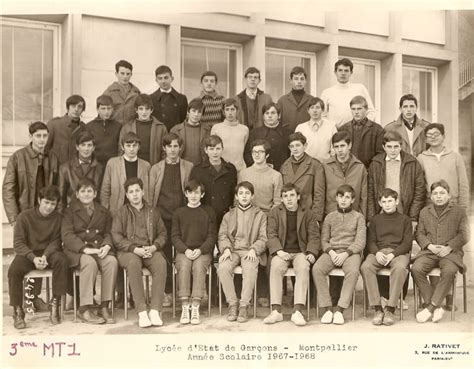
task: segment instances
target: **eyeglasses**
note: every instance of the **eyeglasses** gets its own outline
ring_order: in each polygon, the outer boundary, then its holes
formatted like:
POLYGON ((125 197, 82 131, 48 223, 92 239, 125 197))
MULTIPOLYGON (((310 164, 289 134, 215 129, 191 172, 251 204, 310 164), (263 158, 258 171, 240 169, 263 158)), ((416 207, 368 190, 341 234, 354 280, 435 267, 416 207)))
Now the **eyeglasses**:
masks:
POLYGON ((262 155, 266 153, 265 150, 252 150, 252 154, 258 155, 262 155))
POLYGON ((428 138, 436 138, 440 136, 442 134, 440 133, 434 132, 436 133, 427 133, 424 135, 428 138))

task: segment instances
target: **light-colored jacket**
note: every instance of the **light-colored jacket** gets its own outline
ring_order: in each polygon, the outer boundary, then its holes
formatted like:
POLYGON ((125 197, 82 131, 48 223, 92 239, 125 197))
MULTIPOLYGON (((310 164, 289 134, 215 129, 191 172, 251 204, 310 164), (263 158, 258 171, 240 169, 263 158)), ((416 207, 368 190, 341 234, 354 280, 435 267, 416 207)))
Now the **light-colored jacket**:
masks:
POLYGON ((419 116, 415 116, 415 126, 413 130, 413 144, 410 148, 410 143, 408 137, 407 131, 403 122, 402 115, 400 115, 396 120, 389 123, 384 127, 385 131, 393 131, 397 132, 401 135, 403 140, 402 145, 402 150, 406 152, 411 154, 416 157, 424 151, 426 150, 426 139, 424 133, 424 129, 430 123, 418 117, 419 116))
POLYGON ((140 94, 140 90, 134 85, 130 83, 131 87, 130 90, 126 96, 123 94, 118 83, 119 82, 113 82, 103 93, 103 95, 107 95, 111 97, 113 101, 113 113, 111 118, 123 125, 134 120, 136 116, 135 106, 134 106, 136 97, 140 94))

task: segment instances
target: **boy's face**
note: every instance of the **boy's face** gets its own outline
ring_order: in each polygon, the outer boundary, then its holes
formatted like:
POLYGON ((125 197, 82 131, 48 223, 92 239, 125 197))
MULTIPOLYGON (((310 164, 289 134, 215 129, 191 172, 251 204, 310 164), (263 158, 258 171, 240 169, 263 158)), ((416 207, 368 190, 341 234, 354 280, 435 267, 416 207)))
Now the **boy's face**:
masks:
POLYGON ((378 201, 379 205, 383 210, 386 213, 390 214, 395 212, 399 203, 398 197, 396 200, 391 196, 388 197, 383 197, 378 201))
POLYGON ((248 189, 244 187, 239 187, 235 196, 239 204, 244 207, 248 206, 251 202, 254 196, 249 189, 248 189))
POLYGON ((76 145, 76 149, 81 159, 86 159, 90 158, 95 148, 93 141, 86 141, 76 145))
POLYGON ((57 202, 57 200, 51 200, 44 198, 42 199, 38 199, 39 201, 39 211, 42 216, 47 216, 51 214, 56 208, 57 202))
POLYGON ((417 111, 417 107, 415 101, 413 100, 405 100, 400 108, 400 112, 401 112, 403 118, 409 121, 413 120, 417 111))
POLYGON ((215 162, 220 160, 222 155, 223 148, 221 144, 219 143, 215 146, 209 146, 205 147, 205 152, 208 156, 209 160, 215 162))
POLYGON ((426 132, 426 140, 429 145, 434 147, 438 147, 443 145, 444 141, 444 137, 441 133, 438 128, 434 128, 429 130, 426 132))
POLYGON ((125 85, 129 84, 132 75, 132 71, 130 69, 121 66, 115 74, 120 85, 125 85))
POLYGON ((215 77, 213 76, 204 76, 201 82, 204 92, 209 93, 211 93, 215 91, 217 83, 215 77))
POLYGON ((307 146, 307 143, 303 144, 301 141, 297 140, 290 142, 289 147, 291 155, 295 158, 298 159, 302 157, 304 153, 307 146))
POLYGON ((337 80, 340 83, 345 83, 349 82, 352 73, 349 66, 339 65, 336 70, 335 73, 337 80))
POLYGON ((231 106, 225 106, 224 109, 224 115, 227 121, 233 122, 236 121, 237 117, 237 108, 233 105, 229 105, 231 106))
POLYGON ((431 193, 431 199, 435 205, 440 206, 442 206, 448 203, 451 198, 451 194, 444 188, 440 186, 437 186, 431 193))
POLYGON ((141 188, 139 184, 134 184, 127 187, 126 196, 131 205, 138 206, 142 204, 143 196, 144 196, 144 192, 141 188))
POLYGON ((179 153, 181 148, 179 145, 178 140, 172 140, 170 144, 166 145, 164 145, 164 149, 166 156, 169 160, 176 161, 179 156, 179 153))
POLYGON ((401 146, 400 142, 396 141, 389 141, 384 144, 383 147, 386 154, 391 160, 393 160, 397 158, 401 151, 401 146))
POLYGON ((76 104, 71 104, 68 109, 67 114, 71 119, 80 119, 81 115, 84 110, 84 103, 82 102, 80 102, 76 104))
POLYGON ((190 191, 185 191, 185 197, 187 198, 188 204, 188 205, 192 207, 194 206, 198 206, 205 193, 201 191, 201 187, 200 186, 195 189, 196 190, 190 191))
POLYGON ((364 105, 360 104, 352 104, 350 108, 351 108, 352 115, 354 120, 358 122, 362 120, 366 117, 367 113, 367 109, 364 105))
POLYGON ((196 124, 200 122, 203 113, 202 110, 196 109, 194 108, 190 108, 188 112, 188 121, 192 123, 192 124, 196 124))
POLYGON ((140 146, 138 142, 124 142, 122 146, 124 153, 126 156, 133 159, 133 158, 137 157, 140 146))
POLYGON ((149 121, 150 119, 151 114, 153 111, 154 110, 144 105, 140 105, 136 110, 137 116, 139 121, 149 121))
POLYGON ((355 200, 350 192, 346 192, 342 195, 338 193, 336 196, 336 200, 339 207, 339 208, 343 209, 347 209, 348 208, 353 204, 355 200))
POLYGON ((88 205, 91 204, 96 197, 97 193, 92 187, 88 186, 88 187, 83 186, 76 191, 76 196, 79 201, 84 205, 88 205))
POLYGON ((306 82, 306 78, 304 74, 302 73, 293 75, 290 81, 293 90, 302 90, 305 88, 306 82))
POLYGON ((257 87, 260 82, 260 77, 259 73, 248 73, 246 79, 246 84, 248 88, 253 89, 257 88, 257 87))
POLYGON ((282 201, 287 210, 292 211, 296 211, 298 208, 298 202, 300 198, 300 197, 299 193, 298 195, 295 189, 290 190, 292 191, 287 191, 282 193, 281 198, 282 196, 282 201))
POLYGON ((49 135, 48 131, 45 129, 40 129, 35 132, 31 135, 30 136, 33 150, 40 152, 43 152, 49 135))
POLYGON ((108 120, 112 116, 113 110, 113 106, 111 105, 99 105, 99 106, 97 109, 99 117, 104 120, 108 120))
POLYGON ((158 74, 156 77, 156 81, 161 89, 164 90, 169 90, 171 87, 174 77, 172 76, 168 73, 164 73, 162 74, 158 74))
POLYGON ((319 103, 312 105, 308 108, 308 112, 312 120, 317 120, 321 119, 322 113, 323 111, 319 103))
POLYGON ((255 164, 265 164, 267 159, 269 155, 267 154, 266 153, 263 145, 257 145, 252 148, 252 157, 255 164))
POLYGON ((276 108, 272 106, 271 108, 266 111, 263 115, 264 124, 268 127, 274 127, 278 126, 279 120, 280 117, 276 108))
POLYGON ((352 146, 352 143, 348 144, 346 141, 342 140, 333 144, 333 146, 336 156, 339 161, 344 162, 346 161, 350 154, 350 150, 352 146))

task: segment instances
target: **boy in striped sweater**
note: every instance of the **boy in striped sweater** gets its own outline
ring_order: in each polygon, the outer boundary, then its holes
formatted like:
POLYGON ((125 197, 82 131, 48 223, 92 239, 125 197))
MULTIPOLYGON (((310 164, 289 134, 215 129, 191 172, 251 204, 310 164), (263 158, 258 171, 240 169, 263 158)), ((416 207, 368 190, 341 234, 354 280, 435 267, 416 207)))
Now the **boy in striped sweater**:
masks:
POLYGON ((211 71, 207 71, 202 74, 201 79, 202 90, 200 96, 204 106, 203 114, 201 120, 201 124, 207 124, 211 126, 215 124, 223 121, 223 112, 222 110, 225 97, 219 94, 216 90, 218 80, 216 72, 211 71))
POLYGON ((312 269, 312 273, 318 294, 319 307, 324 310, 320 323, 327 324, 333 323, 339 325, 344 324, 343 312, 351 303, 353 292, 359 276, 359 269, 366 240, 366 233, 365 220, 362 214, 352 209, 355 198, 355 190, 349 185, 345 184, 338 187, 336 194, 337 209, 328 214, 323 223, 321 238, 323 254, 319 257, 312 269), (331 308, 331 299, 326 275, 336 267, 342 268, 345 273, 339 300, 334 314, 331 308))

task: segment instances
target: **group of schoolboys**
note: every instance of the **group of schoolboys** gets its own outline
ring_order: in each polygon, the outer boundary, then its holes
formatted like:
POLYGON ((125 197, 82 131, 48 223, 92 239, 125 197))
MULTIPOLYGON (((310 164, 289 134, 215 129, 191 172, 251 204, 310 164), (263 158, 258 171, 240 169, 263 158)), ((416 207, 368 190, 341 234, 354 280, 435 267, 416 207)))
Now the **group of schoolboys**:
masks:
MULTIPOLYGON (((364 85, 350 83, 353 63, 344 58, 334 65, 338 84, 324 91, 321 99, 305 93, 306 73, 302 67, 294 67, 290 74, 292 90, 273 104, 270 96, 259 90, 260 72, 252 66, 245 73, 247 88, 234 98, 226 99, 216 92, 217 75, 209 70, 201 76, 202 96, 189 102, 171 86, 173 75, 167 66, 159 66, 155 73, 160 88, 149 97, 130 82, 133 66, 124 60, 116 64, 116 80, 97 100, 98 117, 86 125, 79 119, 86 106, 83 97, 74 95, 66 100, 67 114, 48 123, 35 122, 29 126, 31 144, 13 154, 8 163, 3 186, 3 201, 9 221, 14 227, 14 247, 17 255, 9 269, 9 288, 15 328, 25 328, 21 282, 28 271, 50 266, 53 272, 53 298, 50 303, 52 324, 60 323, 59 300, 66 292, 72 296, 70 267, 79 270, 79 317, 90 324, 115 323, 108 309, 117 287, 119 303, 128 292, 123 286, 121 267, 126 271, 140 327, 162 326, 161 308, 170 303, 172 269, 168 265, 174 261, 177 272, 178 296, 182 306, 181 323, 200 324, 199 307, 206 294, 206 275, 211 267, 216 243, 218 247, 218 276, 229 305, 227 320, 245 322, 254 287, 257 283, 260 304, 267 307, 269 294, 272 313, 263 320, 269 324, 282 320, 283 277, 290 266, 295 270, 293 324, 306 325, 303 314, 311 271, 323 313, 321 323, 344 324, 343 310, 349 307, 360 270, 368 291, 369 303, 375 311, 374 324, 394 324, 393 314, 408 273, 414 228, 421 251, 411 269, 426 306, 417 316, 419 322, 442 319, 442 302, 449 293, 455 273, 462 268, 462 247, 469 239, 466 213, 468 188, 466 172, 460 155, 444 147, 444 125, 422 121, 416 114, 418 100, 411 94, 400 98, 400 118, 383 128, 367 117, 375 112, 364 85), (142 281, 142 266, 152 274, 151 298, 148 309, 142 281), (440 281, 432 288, 425 275, 437 265, 443 270, 440 281), (329 287, 325 277, 337 266, 344 270, 344 281, 332 280, 329 287), (96 276, 101 271, 101 301, 97 307, 94 300, 96 276), (377 280, 377 270, 390 267, 389 286, 377 280), (234 285, 234 270, 242 265, 242 286, 234 285)), ((33 304, 41 311, 40 282, 35 281, 33 304)))

